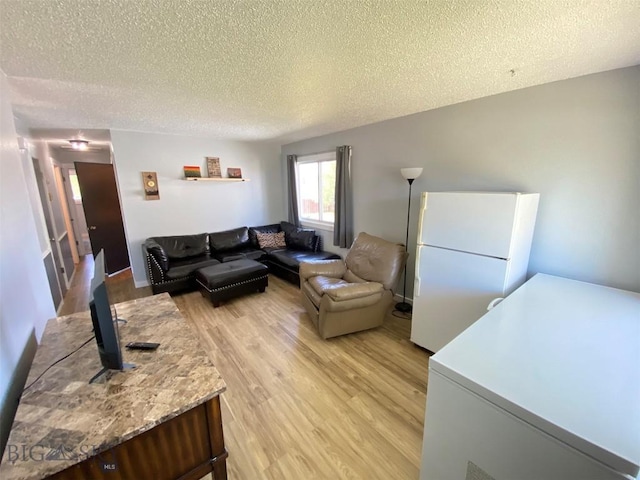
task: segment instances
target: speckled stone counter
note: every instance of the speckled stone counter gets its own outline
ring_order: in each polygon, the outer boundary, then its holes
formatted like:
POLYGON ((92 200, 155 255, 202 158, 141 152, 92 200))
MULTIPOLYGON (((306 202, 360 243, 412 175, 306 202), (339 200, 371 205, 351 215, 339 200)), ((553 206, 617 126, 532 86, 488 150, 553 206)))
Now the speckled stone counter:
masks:
MULTIPOLYGON (((213 452, 213 441, 210 437, 215 433, 222 442, 221 423, 218 432, 210 432, 213 413, 219 417, 219 396, 226 388, 225 383, 169 295, 165 293, 116 305, 118 317, 128 320, 119 327, 124 362, 135 363, 136 369, 121 371, 109 371, 92 384, 87 383, 101 368, 96 342, 92 340, 69 357, 50 369, 30 388, 23 393, 0 468, 0 478, 5 480, 46 478, 97 456, 105 460, 88 473, 93 478, 103 478, 93 471, 98 468, 106 478, 120 478, 112 472, 123 474, 137 471, 128 456, 104 455, 127 441, 174 419, 199 406, 208 405, 203 412, 205 446, 195 445, 194 449, 204 449, 209 457, 220 456, 226 459, 226 451, 213 452), (156 342, 161 344, 156 351, 130 351, 123 346, 130 341, 156 342)), ((47 324, 26 384, 30 384, 51 364, 77 348, 93 336, 89 311, 50 320, 47 324)), ((144 450, 147 464, 155 454, 162 460, 163 452, 153 454, 154 445, 165 441, 164 436, 153 439, 148 434, 144 450)), ((193 459, 192 465, 178 468, 190 470, 201 460, 193 459)), ((188 428, 183 434, 188 437, 190 432, 188 428)), ((160 465, 160 471, 170 470, 160 465)), ((189 456, 181 451, 179 457, 189 456)), ((170 438, 178 434, 165 434, 170 438)), ((164 449, 173 452, 170 446, 164 449)))

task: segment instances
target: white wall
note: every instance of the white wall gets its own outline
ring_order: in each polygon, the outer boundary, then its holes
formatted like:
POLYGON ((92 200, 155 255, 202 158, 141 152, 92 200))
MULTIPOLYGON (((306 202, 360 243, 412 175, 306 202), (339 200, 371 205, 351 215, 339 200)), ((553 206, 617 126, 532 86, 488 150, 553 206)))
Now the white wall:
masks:
POLYGON ((7 394, 13 382, 21 380, 15 378, 16 368, 28 341, 35 329, 36 339, 40 338, 47 320, 56 316, 42 259, 42 254, 28 192, 27 184, 21 163, 13 117, 8 94, 8 86, 5 74, 0 70, 0 156, 0 391, 1 411, 4 416, 8 401, 17 403, 17 399, 8 399, 7 394))
POLYGON ((66 150, 59 147, 51 147, 51 154, 59 164, 70 164, 72 165, 76 162, 107 163, 111 163, 111 154, 110 150, 90 151, 66 150))
POLYGON ((281 167, 279 149, 277 145, 228 141, 212 139, 111 130, 117 180, 135 284, 139 287, 148 284, 141 251, 141 243, 150 236, 192 234, 217 231, 244 226, 259 225, 284 219, 281 167), (220 157, 223 175, 227 167, 240 167, 244 176, 252 181, 239 183, 189 182, 183 180, 183 165, 198 165, 206 177, 206 156, 220 157), (160 200, 145 200, 141 175, 142 171, 157 171, 160 200))
POLYGON ((36 148, 34 144, 26 140, 26 150, 20 152, 21 156, 21 161, 26 181, 29 199, 32 212, 34 216, 36 229, 41 250, 43 255, 51 250, 50 242, 38 189, 32 157, 36 155, 34 153, 36 148))
POLYGON ((302 154, 327 150, 346 144, 353 146, 354 210, 356 232, 364 231, 404 243, 408 189, 407 182, 400 176, 399 168, 407 166, 425 167, 422 176, 414 182, 409 248, 411 253, 407 291, 412 292, 413 266, 420 191, 465 190, 488 190, 541 192, 541 198, 528 273, 543 272, 640 292, 640 127, 640 67, 636 66, 515 91, 353 129, 284 146, 282 154, 302 154))
POLYGON ((47 189, 51 200, 49 203, 55 232, 56 240, 59 240, 66 231, 66 227, 62 207, 57 190, 53 165, 55 160, 53 156, 54 152, 52 147, 45 141, 39 140, 35 142, 35 156, 38 160, 42 171, 44 175, 47 189))
POLYGON ((33 156, 35 158, 36 146, 29 138, 30 133, 28 127, 18 118, 14 116, 14 122, 16 131, 18 138, 20 159, 26 183, 27 191, 31 209, 34 217, 34 222, 41 251, 43 258, 51 252, 51 248, 42 206, 40 198, 33 162, 33 156))

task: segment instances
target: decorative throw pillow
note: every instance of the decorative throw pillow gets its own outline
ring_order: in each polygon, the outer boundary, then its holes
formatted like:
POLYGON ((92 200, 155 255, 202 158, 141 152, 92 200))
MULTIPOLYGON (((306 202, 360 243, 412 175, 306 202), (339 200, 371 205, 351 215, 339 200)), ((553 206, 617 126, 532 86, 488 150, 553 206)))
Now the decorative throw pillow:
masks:
POLYGON ((314 251, 316 242, 316 237, 315 230, 299 227, 291 223, 284 221, 279 224, 282 230, 285 234, 285 240, 288 248, 296 250, 307 250, 314 251))
POLYGON ((313 251, 316 239, 315 230, 305 230, 299 229, 299 231, 288 234, 285 231, 285 240, 287 247, 296 250, 300 250, 313 251))
POLYGON ((295 233, 296 231, 300 229, 301 228, 289 222, 283 221, 281 221, 280 224, 281 230, 285 232, 286 234, 295 233))
POLYGON ((286 248, 285 236, 285 232, 269 233, 264 233, 256 232, 257 239, 259 244, 260 248, 286 248))
POLYGON ((274 224, 266 225, 262 226, 250 227, 248 233, 249 233, 249 237, 251 244, 256 248, 260 248, 258 243, 256 233, 276 233, 281 231, 279 222, 278 224, 274 224))

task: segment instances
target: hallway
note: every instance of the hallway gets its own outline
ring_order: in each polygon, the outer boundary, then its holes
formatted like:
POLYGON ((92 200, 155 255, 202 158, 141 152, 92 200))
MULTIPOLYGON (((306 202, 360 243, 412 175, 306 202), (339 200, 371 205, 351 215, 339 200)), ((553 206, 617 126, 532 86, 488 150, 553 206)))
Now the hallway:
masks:
MULTIPOLYGON (((78 312, 89 310, 90 285, 94 270, 94 263, 93 256, 89 254, 81 257, 80 262, 76 265, 76 269, 69 288, 64 298, 58 315, 63 316, 78 312)), ((150 296, 152 293, 150 287, 135 288, 131 271, 131 268, 107 278, 107 283, 109 299, 112 304, 143 297, 150 296)))

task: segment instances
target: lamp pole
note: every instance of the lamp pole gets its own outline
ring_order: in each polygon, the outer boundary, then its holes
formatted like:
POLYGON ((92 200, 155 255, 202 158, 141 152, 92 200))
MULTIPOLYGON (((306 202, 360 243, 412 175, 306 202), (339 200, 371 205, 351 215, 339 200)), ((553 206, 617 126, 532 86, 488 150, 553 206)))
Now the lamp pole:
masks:
MULTIPOLYGON (((422 172, 422 168, 404 168, 400 170, 403 177, 409 182, 409 194, 407 212, 406 232, 405 245, 405 250, 408 255, 408 244, 410 220, 411 197, 412 189, 412 185, 415 179, 419 177, 422 172)), ((403 301, 396 304, 395 309, 400 312, 405 313, 412 313, 412 305, 406 302, 406 291, 407 269, 406 263, 405 262, 404 270, 403 293, 403 301)))
MULTIPOLYGON (((407 269, 406 263, 405 262, 404 270, 403 293, 403 301, 396 304, 395 309, 403 313, 410 313, 412 310, 412 306, 406 302, 406 291, 407 269)), ((415 179, 407 179, 409 186, 409 193, 407 213, 406 232, 405 246, 405 250, 408 255, 408 244, 409 230, 410 214, 411 198, 412 184, 415 179)))

